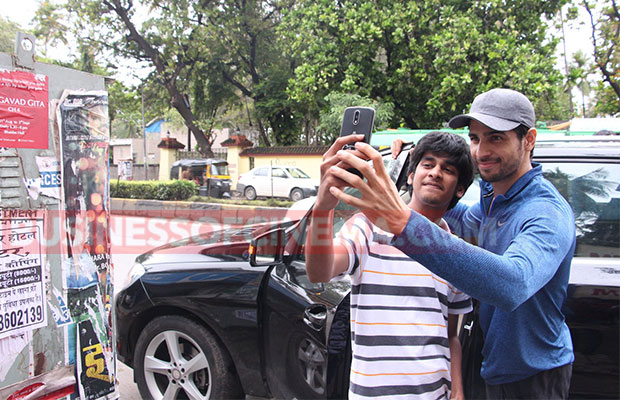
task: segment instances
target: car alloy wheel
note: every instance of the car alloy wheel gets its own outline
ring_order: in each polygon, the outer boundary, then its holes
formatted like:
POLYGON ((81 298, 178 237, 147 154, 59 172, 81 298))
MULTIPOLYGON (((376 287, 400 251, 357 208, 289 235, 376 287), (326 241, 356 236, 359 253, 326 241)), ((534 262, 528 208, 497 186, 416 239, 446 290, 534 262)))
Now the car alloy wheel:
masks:
POLYGON ((247 200, 254 200, 257 198, 257 194, 255 189, 251 186, 250 186, 245 189, 244 194, 247 200))
POLYGON ((290 198, 293 201, 298 201, 304 198, 304 196, 303 191, 297 188, 296 188, 291 191, 290 198))
POLYGON ((145 327, 137 342, 135 354, 135 371, 136 379, 141 395, 146 399, 189 399, 196 400, 226 398, 238 398, 242 393, 228 354, 221 347, 220 343, 202 326, 184 317, 172 316, 163 316, 153 320, 145 327))
POLYGON ((300 369, 304 380, 313 391, 320 395, 324 395, 326 384, 326 358, 322 350, 310 339, 304 338, 299 344, 297 357, 300 369))

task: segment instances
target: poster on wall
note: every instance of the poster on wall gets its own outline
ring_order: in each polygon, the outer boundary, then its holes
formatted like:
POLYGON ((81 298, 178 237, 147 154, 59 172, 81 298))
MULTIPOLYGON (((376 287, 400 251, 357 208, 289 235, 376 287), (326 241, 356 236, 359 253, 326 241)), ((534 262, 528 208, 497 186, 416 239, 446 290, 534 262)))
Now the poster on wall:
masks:
POLYGON ((24 71, 12 71, 0 68, 0 147, 42 149, 48 148, 48 76, 24 71))
POLYGON ((69 362, 75 363, 78 391, 74 395, 86 400, 116 398, 115 377, 115 356, 112 343, 111 310, 112 288, 112 269, 110 259, 109 222, 109 179, 108 168, 109 138, 108 100, 106 92, 65 91, 60 100, 57 112, 61 152, 62 205, 65 216, 64 220, 65 254, 62 267, 67 289, 67 304, 70 314, 69 334, 69 362))
POLYGON ((46 326, 47 322, 45 287, 46 280, 43 256, 44 252, 42 248, 44 223, 41 210, 16 210, 0 209, 0 338, 6 337, 46 326))

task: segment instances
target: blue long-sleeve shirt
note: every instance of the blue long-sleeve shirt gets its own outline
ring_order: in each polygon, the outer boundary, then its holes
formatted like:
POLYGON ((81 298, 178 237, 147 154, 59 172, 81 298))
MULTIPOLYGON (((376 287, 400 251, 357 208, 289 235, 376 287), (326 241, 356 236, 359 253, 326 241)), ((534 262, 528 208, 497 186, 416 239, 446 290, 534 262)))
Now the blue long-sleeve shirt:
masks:
POLYGON ((551 184, 543 177, 540 165, 536 165, 514 183, 505 195, 494 196, 491 183, 481 182, 481 201, 463 214, 463 226, 471 233, 477 233, 478 248, 448 233, 413 211, 403 233, 394 237, 393 244, 410 257, 481 302, 480 323, 485 336, 481 375, 490 384, 508 383, 524 379, 539 372, 567 364, 574 360, 570 333, 561 310, 566 295, 571 262, 575 247, 575 234, 574 217, 570 206, 551 184))

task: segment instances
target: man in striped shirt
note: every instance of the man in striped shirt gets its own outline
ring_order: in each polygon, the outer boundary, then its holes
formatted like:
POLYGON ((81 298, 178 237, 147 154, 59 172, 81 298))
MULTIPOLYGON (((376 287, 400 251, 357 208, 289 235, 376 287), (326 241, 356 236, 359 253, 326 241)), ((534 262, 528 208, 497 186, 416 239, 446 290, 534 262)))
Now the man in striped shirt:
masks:
MULTIPOLYGON (((353 356, 350 381, 349 398, 369 397, 431 399, 462 398, 461 365, 461 349, 456 328, 458 315, 471 311, 471 301, 469 297, 390 245, 392 235, 375 226, 361 214, 352 217, 333 239, 333 211, 338 201, 330 192, 331 187, 343 188, 346 184, 331 174, 339 161, 336 155, 344 145, 360 139, 353 136, 339 138, 324 156, 321 168, 321 181, 306 243, 306 266, 309 279, 315 282, 325 282, 339 276, 350 275, 352 284, 351 303, 351 331, 353 356)), ((454 207, 473 180, 473 162, 467 143, 459 136, 443 132, 432 132, 420 140, 410 157, 408 181, 412 189, 409 207, 448 230, 441 218, 448 209, 454 207)))

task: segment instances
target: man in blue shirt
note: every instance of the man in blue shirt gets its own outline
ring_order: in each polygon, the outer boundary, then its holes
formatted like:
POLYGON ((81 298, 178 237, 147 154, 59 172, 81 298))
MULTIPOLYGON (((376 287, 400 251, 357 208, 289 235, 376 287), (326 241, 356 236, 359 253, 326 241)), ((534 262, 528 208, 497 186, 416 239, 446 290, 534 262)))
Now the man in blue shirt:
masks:
POLYGON ((476 97, 469 113, 453 117, 448 124, 453 128, 469 126, 470 150, 482 178, 480 203, 467 210, 462 217, 462 227, 476 238, 479 248, 444 232, 410 209, 401 200, 383 165, 380 155, 367 144, 357 143, 355 148, 373 161, 374 169, 350 151, 342 151, 337 154, 343 163, 333 174, 361 191, 362 198, 358 199, 335 187, 330 190, 336 198, 359 209, 376 225, 394 234, 393 245, 410 257, 480 301, 480 322, 485 338, 481 374, 487 384, 487 397, 492 398, 567 398, 574 358, 570 333, 561 310, 566 294, 575 242, 574 216, 569 205, 553 186, 542 175, 541 166, 530 161, 536 140, 535 115, 531 102, 521 93, 506 89, 494 89, 476 97), (366 177, 365 181, 346 171, 348 167, 356 168, 366 177))

